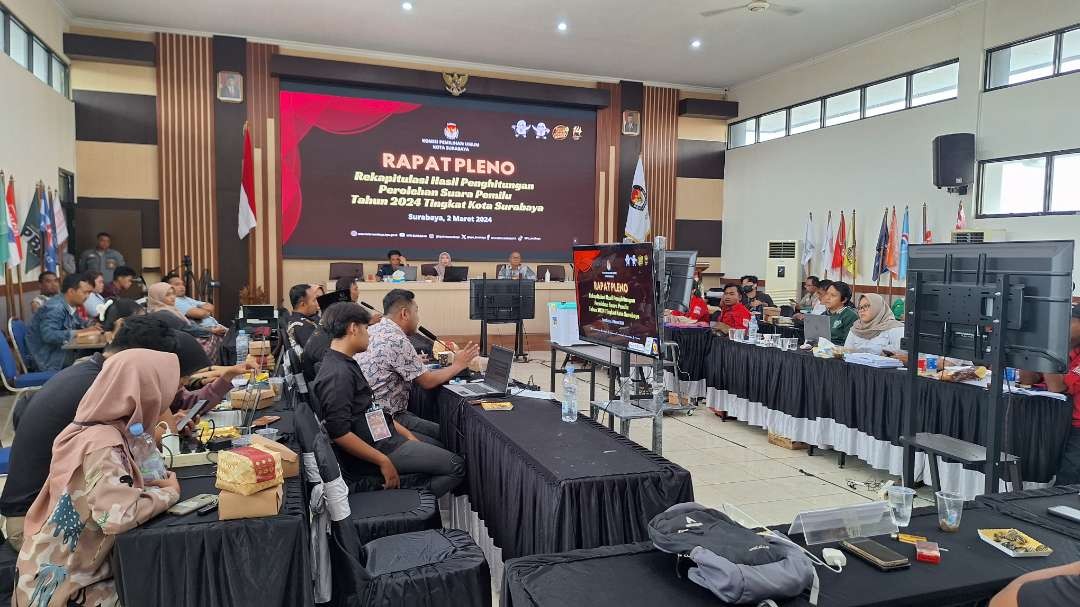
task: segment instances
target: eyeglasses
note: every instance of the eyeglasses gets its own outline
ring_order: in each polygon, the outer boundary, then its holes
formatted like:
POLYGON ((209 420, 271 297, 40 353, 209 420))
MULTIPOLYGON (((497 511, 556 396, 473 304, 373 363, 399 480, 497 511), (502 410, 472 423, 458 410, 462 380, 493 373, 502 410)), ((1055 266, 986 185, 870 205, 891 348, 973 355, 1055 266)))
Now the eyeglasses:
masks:
POLYGON ((865 310, 869 310, 871 309, 871 305, 867 304, 862 304, 858 306, 857 305, 857 310, 861 311, 865 310))

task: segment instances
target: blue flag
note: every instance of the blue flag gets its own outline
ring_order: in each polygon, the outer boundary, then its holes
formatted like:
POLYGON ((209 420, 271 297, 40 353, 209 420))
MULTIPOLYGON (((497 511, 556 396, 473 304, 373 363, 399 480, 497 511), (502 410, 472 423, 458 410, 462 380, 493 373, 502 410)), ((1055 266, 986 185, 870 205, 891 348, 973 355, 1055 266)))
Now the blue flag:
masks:
POLYGON ((883 216, 878 238, 875 247, 875 259, 872 274, 872 279, 876 282, 882 274, 888 271, 887 264, 887 250, 889 238, 887 223, 887 211, 883 216))
POLYGON ((899 276, 906 278, 908 263, 908 250, 910 237, 909 230, 909 216, 908 207, 905 208, 902 224, 900 247, 899 268, 898 272, 899 276))
POLYGON ((43 238, 40 230, 41 214, 40 200, 37 189, 35 190, 24 220, 20 233, 26 244, 26 268, 27 273, 41 266, 43 238))
POLYGON ((43 251, 44 267, 46 271, 55 273, 57 270, 57 253, 55 239, 55 233, 53 225, 53 218, 51 205, 43 187, 40 192, 41 205, 40 220, 40 230, 43 240, 43 251))

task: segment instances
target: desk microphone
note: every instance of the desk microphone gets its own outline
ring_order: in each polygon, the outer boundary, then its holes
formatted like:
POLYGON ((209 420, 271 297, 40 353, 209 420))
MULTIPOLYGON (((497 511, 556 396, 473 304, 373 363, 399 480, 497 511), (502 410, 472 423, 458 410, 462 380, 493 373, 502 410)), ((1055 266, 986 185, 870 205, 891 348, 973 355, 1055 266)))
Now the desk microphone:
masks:
MULTIPOLYGON (((429 339, 442 345, 448 350, 452 350, 449 346, 438 338, 435 334, 421 325, 422 326, 418 326, 418 332, 429 339)), ((359 303, 370 310, 376 310, 373 306, 361 300, 359 303)))

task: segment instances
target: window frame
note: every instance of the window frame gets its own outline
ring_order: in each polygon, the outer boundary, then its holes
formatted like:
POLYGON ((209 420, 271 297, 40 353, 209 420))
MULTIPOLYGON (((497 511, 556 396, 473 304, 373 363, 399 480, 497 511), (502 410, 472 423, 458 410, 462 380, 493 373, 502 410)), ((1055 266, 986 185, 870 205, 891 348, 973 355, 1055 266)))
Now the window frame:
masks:
POLYGON ((68 100, 72 100, 70 84, 70 63, 58 53, 4 5, 0 2, 0 27, 3 31, 3 44, 0 44, 0 52, 15 60, 11 56, 11 23, 15 23, 26 34, 26 62, 25 69, 34 75, 36 79, 63 96, 68 100), (45 51, 46 64, 45 68, 46 80, 41 80, 34 71, 34 51, 35 43, 41 46, 45 51), (64 77, 62 85, 63 91, 58 91, 55 85, 56 73, 54 60, 60 64, 64 77))
POLYGON ((804 100, 729 123, 728 128, 729 149, 735 149, 763 143, 759 138, 757 120, 761 117, 783 111, 787 114, 787 124, 784 137, 779 137, 767 141, 773 141, 796 135, 818 131, 854 123, 870 118, 893 115, 910 110, 923 108, 959 99, 959 56, 950 59, 897 74, 866 83, 804 100), (915 106, 911 105, 913 94, 913 77, 917 74, 947 66, 958 64, 956 96, 929 102, 915 106), (904 77, 906 91, 903 108, 869 117, 865 116, 866 106, 866 89, 872 86, 904 77), (859 117, 853 120, 827 126, 827 99, 858 90, 860 96, 859 109, 859 117), (816 102, 820 105, 818 128, 791 134, 791 109, 816 102), (731 126, 755 120, 755 136, 752 142, 736 146, 731 145, 731 126))
POLYGON ((984 73, 983 92, 990 92, 1047 80, 1067 75, 1080 74, 1080 70, 1073 70, 1066 72, 1061 71, 1063 37, 1067 33, 1080 29, 1080 22, 1069 26, 1041 33, 987 49, 984 53, 984 73), (1052 74, 1015 83, 992 86, 990 82, 991 74, 991 57, 993 53, 1004 50, 1053 36, 1052 74))
POLYGON ((987 159, 978 161, 978 174, 977 178, 978 192, 976 199, 976 218, 993 218, 1080 215, 1080 210, 1056 211, 1051 211, 1054 167, 1056 158, 1060 156, 1080 154, 1080 148, 1073 148, 1046 152, 987 159), (985 169, 986 165, 1013 161, 1026 160, 1040 158, 1045 159, 1043 187, 1043 200, 1042 211, 1021 213, 983 213, 983 204, 985 169))

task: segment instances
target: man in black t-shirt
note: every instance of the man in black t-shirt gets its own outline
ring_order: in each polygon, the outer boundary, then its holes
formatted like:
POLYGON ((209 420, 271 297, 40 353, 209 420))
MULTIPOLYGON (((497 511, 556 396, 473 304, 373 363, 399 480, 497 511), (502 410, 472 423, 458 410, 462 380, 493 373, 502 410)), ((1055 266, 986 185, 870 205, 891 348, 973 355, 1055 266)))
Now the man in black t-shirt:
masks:
POLYGON ((320 309, 317 297, 323 294, 322 288, 317 285, 300 284, 292 286, 289 292, 290 304, 294 310, 289 314, 287 321, 287 332, 293 344, 302 349, 315 330, 318 326, 320 309))
POLYGON ((991 601, 988 607, 1074 607, 1080 604, 1080 560, 1070 564, 1031 572, 1017 578, 1001 591, 991 601))
POLYGON ((464 477, 464 463, 461 457, 438 447, 420 441, 406 428, 397 423, 390 414, 373 403, 371 388, 353 357, 367 348, 368 342, 367 328, 371 318, 367 310, 354 303, 339 303, 334 305, 335 313, 322 327, 332 339, 330 349, 324 354, 312 387, 313 409, 322 422, 333 444, 342 469, 342 474, 351 487, 366 486, 371 477, 382 476, 384 488, 391 489, 401 486, 427 489, 439 497, 456 487, 464 477))

